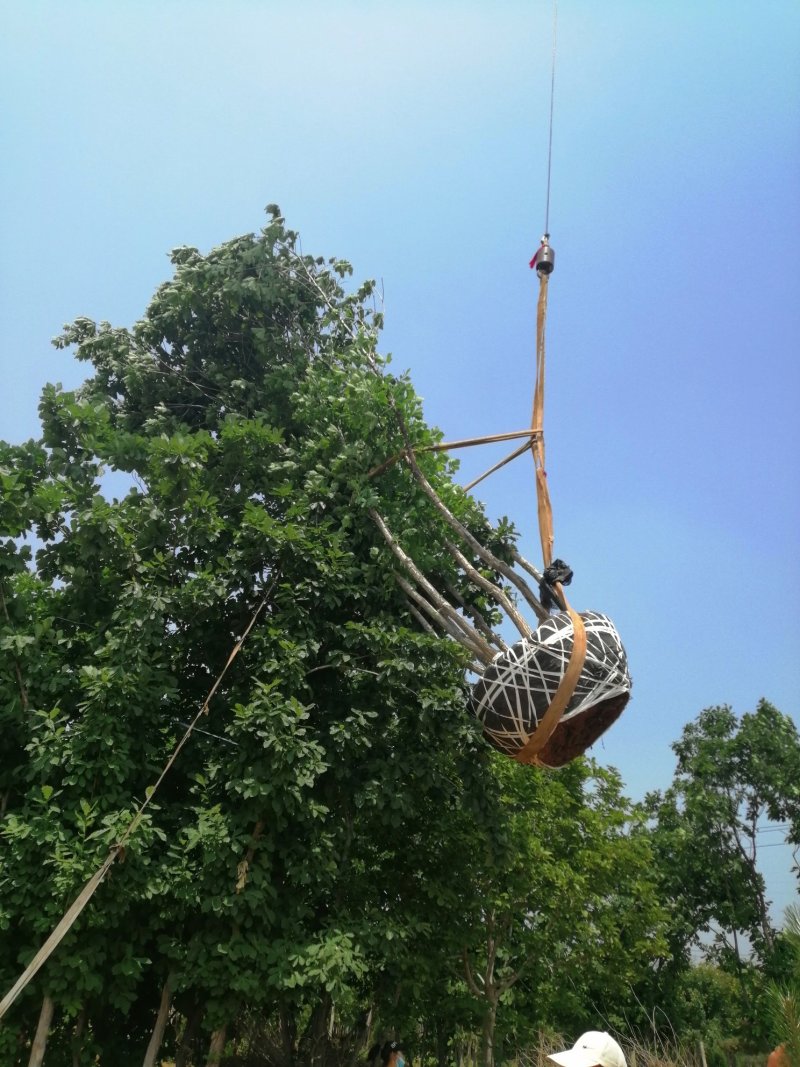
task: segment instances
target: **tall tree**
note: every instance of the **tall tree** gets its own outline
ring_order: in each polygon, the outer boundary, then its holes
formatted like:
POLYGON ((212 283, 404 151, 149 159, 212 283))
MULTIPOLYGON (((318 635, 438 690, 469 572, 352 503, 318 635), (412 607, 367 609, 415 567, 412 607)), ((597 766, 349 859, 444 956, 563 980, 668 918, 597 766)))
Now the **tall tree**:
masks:
POLYGON ((477 890, 461 910, 464 918, 462 958, 467 986, 482 1004, 482 1064, 491 1067, 495 1060, 495 1029, 515 1034, 516 1041, 531 1040, 539 1027, 578 1028, 595 1013, 620 1026, 626 1010, 635 1009, 636 991, 648 978, 652 959, 664 952, 664 914, 656 892, 649 840, 639 831, 644 816, 622 794, 618 775, 581 759, 556 776, 531 774, 513 765, 497 767, 498 792, 491 826, 474 845, 471 871, 477 890))
POLYGON ((346 294, 347 263, 302 257, 276 208, 261 233, 238 238, 205 255, 187 247, 172 254, 175 272, 130 330, 78 319, 60 338, 92 371, 79 391, 43 390, 41 441, 0 448, 0 580, 0 714, 10 743, 0 753, 0 976, 8 986, 129 822, 251 622, 256 621, 203 718, 90 907, 14 1008, 2 1038, 9 1049, 45 1043, 51 1027, 59 1054, 136 1065, 163 1052, 218 1058, 257 1018, 280 1067, 324 1064, 345 1047, 336 1034, 405 1031, 445 1053, 455 1035, 482 1028, 484 1061, 491 1064, 495 1033, 523 1035, 543 1020, 572 1026, 588 1004, 619 1005, 663 946, 647 841, 616 777, 581 761, 554 778, 511 763, 488 749, 466 711, 466 654, 460 645, 431 635, 408 605, 375 513, 453 605, 488 626, 496 619, 491 603, 445 546, 450 532, 404 463, 384 464, 413 442, 423 472, 461 522, 503 559, 510 559, 515 533, 506 521, 491 527, 476 502, 455 485, 453 461, 424 447, 439 442, 406 376, 393 376, 376 351, 380 317, 370 309, 370 285, 346 294), (186 1021, 182 1029, 163 1025, 170 1007, 186 1021))
POLYGON ((785 842, 800 845, 800 744, 794 722, 763 699, 754 712, 737 717, 727 705, 708 708, 684 729, 681 739, 672 745, 678 761, 672 786, 663 793, 653 793, 647 800, 654 822, 653 841, 665 899, 672 902, 670 959, 663 964, 662 982, 667 983, 670 970, 676 973, 686 967, 692 947, 704 943, 702 936, 713 932, 712 954, 744 977, 743 962, 752 948, 761 961, 768 959, 775 946, 775 934, 759 860, 760 831, 768 822, 783 828, 785 842))
MULTIPOLYGON (((174 252, 175 277, 158 290, 143 319, 129 330, 80 319, 59 339, 94 371, 74 394, 47 386, 42 397, 42 441, 3 451, 3 710, 13 743, 3 765, 4 975, 10 980, 126 825, 260 603, 261 618, 216 694, 212 713, 174 768, 96 901, 19 1005, 28 1032, 45 992, 60 1013, 89 1019, 85 1041, 119 1048, 114 1012, 123 1014, 129 1043, 150 1044, 166 982, 192 1019, 201 1011, 206 1032, 220 1034, 245 1004, 283 1015, 295 1035, 289 1053, 315 1063, 325 1042, 333 999, 355 1004, 367 969, 381 971, 391 958, 384 930, 415 923, 398 884, 410 831, 418 843, 457 807, 470 774, 489 758, 464 710, 464 651, 421 630, 395 580, 395 566, 369 513, 377 507, 409 550, 459 603, 493 614, 444 548, 440 519, 401 464, 372 480, 368 472, 406 445, 397 415, 416 446, 436 442, 407 379, 380 373, 369 285, 348 296, 339 285, 349 266, 300 256, 276 208, 264 230, 203 255, 191 248, 174 252), (102 472, 125 476, 131 489, 112 500, 102 472), (18 539, 31 535, 40 541, 33 560, 18 539)), ((512 535, 492 530, 476 504, 452 484, 452 465, 444 455, 427 454, 419 462, 460 518, 502 553, 512 535)))

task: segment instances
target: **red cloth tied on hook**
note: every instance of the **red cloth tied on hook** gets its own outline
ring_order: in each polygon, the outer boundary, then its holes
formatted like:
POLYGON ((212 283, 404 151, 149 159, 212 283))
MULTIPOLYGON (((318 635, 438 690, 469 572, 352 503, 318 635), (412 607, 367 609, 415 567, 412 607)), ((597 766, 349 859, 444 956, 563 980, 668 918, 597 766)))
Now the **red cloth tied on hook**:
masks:
POLYGON ((532 269, 535 269, 537 263, 545 247, 545 243, 542 243, 530 261, 528 266, 532 269))

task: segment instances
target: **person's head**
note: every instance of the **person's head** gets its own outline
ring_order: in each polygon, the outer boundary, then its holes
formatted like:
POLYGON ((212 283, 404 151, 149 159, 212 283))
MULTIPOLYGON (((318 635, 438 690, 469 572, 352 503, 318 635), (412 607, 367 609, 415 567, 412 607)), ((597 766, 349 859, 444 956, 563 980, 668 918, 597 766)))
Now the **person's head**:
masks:
POLYGON ((383 1067, 404 1067, 406 1060, 401 1044, 397 1041, 387 1041, 382 1047, 376 1044, 370 1051, 368 1055, 368 1063, 372 1064, 380 1053, 380 1060, 383 1067))
POLYGON ((405 1061, 405 1055, 399 1042, 395 1041, 390 1041, 385 1043, 381 1051, 381 1056, 382 1064, 386 1067, 404 1067, 405 1061))
POLYGON ((561 1067, 627 1067, 624 1054, 619 1044, 606 1032, 590 1031, 583 1034, 570 1049, 552 1054, 547 1057, 561 1067))

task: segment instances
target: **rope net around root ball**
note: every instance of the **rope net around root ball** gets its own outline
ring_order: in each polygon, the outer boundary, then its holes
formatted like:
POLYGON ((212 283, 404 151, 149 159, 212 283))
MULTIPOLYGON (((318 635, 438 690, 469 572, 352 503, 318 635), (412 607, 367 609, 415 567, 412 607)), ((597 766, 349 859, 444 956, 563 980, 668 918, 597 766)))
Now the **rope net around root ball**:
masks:
POLYGON ((395 578, 405 594, 410 613, 425 630, 453 639, 472 654, 472 671, 479 676, 472 687, 471 706, 489 742, 502 753, 513 758, 550 767, 562 766, 588 749, 619 716, 629 700, 631 683, 625 650, 611 619, 597 612, 579 613, 586 633, 586 654, 575 687, 552 734, 541 724, 566 673, 573 650, 576 627, 568 611, 549 616, 518 569, 541 581, 542 575, 514 549, 513 557, 517 570, 499 560, 477 541, 449 511, 413 463, 412 474, 425 485, 428 497, 463 547, 445 542, 465 578, 486 593, 521 635, 510 647, 454 590, 438 590, 405 551, 382 515, 373 510, 370 514, 399 565, 395 578), (532 630, 512 599, 511 587, 535 610, 539 626, 532 630), (546 741, 537 747, 535 758, 527 759, 527 751, 537 734, 546 741))
MULTIPOLYGON (((542 622, 536 631, 496 656, 472 688, 472 709, 483 725, 485 737, 501 752, 515 758, 537 730, 563 678, 573 648, 574 626, 568 613, 559 613, 542 622)), ((584 664, 572 696, 553 734, 539 754, 538 762, 553 767, 563 765, 589 747, 622 712, 630 696, 631 682, 625 651, 615 627, 607 616, 594 612, 582 612, 581 616, 586 630, 587 648, 584 664)))

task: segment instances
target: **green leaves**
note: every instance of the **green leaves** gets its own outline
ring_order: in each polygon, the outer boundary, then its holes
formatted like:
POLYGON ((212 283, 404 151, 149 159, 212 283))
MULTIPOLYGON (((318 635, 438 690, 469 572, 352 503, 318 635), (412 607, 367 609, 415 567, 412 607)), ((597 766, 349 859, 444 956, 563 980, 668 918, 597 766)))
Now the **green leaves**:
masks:
MULTIPOLYGON (((131 330, 79 319, 56 341, 86 363, 91 377, 74 393, 49 386, 42 392, 42 440, 0 449, 0 577, 7 614, 0 613, 0 850, 0 977, 8 986, 147 798, 153 798, 108 880, 40 978, 68 1014, 86 1007, 93 1057, 116 1062, 120 1016, 132 1047, 145 1048, 166 974, 173 975, 179 1012, 205 1011, 210 1026, 259 1012, 274 1025, 297 1062, 308 1062, 336 1019, 346 1034, 371 1007, 374 1019, 440 1038, 478 1027, 489 999, 468 990, 463 954, 493 992, 492 1017, 502 1033, 524 1036, 541 1023, 581 1029, 590 1010, 617 1022, 652 980, 652 969, 691 941, 691 913, 659 898, 655 872, 690 854, 696 825, 709 826, 733 801, 739 828, 758 810, 794 823, 800 769, 773 757, 797 744, 792 725, 767 706, 740 727, 725 710, 709 714, 680 742, 677 791, 660 800, 658 833, 652 836, 615 775, 581 761, 548 778, 491 754, 466 711, 465 651, 420 629, 395 582, 395 564, 368 512, 375 508, 436 586, 493 621, 494 610, 445 549, 449 531, 402 461, 371 475, 405 448, 396 413, 418 449, 439 441, 407 376, 384 373, 370 283, 348 294, 349 263, 298 255, 297 238, 271 204, 266 227, 204 254, 188 246, 172 252, 175 271, 131 330), (268 593, 263 611, 156 796, 152 786, 268 593)), ((460 521, 505 559, 517 535, 507 519, 494 526, 453 480, 456 463, 443 454, 419 453, 419 466, 460 521)), ((718 881, 740 871, 727 853, 718 881)), ((29 1030, 34 996, 17 1010, 29 1030)), ((724 858, 716 840, 707 854, 724 858)))
MULTIPOLYGON (((131 839, 126 856, 74 932, 92 965, 79 967, 60 953, 47 966, 52 989, 70 989, 70 1004, 105 987, 107 1009, 129 1005, 157 942, 179 985, 217 1014, 236 1010, 235 995, 266 1005, 279 996, 300 1019, 321 991, 356 1012, 360 987, 384 968, 388 942, 428 929, 391 873, 411 839, 424 869, 426 835, 438 837, 463 793, 458 762, 475 748, 475 730, 464 717, 462 653, 422 634, 398 613, 398 591, 366 509, 379 503, 424 545, 428 563, 455 571, 436 545, 439 524, 400 470, 378 485, 366 474, 401 446, 390 403, 399 405, 416 440, 431 439, 409 381, 376 377, 375 316, 364 305, 372 287, 347 296, 338 283, 352 272, 348 263, 299 257, 276 209, 262 235, 241 237, 206 255, 187 247, 172 254, 176 270, 131 331, 80 319, 57 340, 90 366, 93 376, 74 394, 48 387, 42 396, 43 442, 0 452, 1 515, 10 538, 35 530, 42 541, 31 575, 25 553, 10 542, 5 554, 11 622, 0 630, 0 651, 19 667, 4 683, 12 748, 6 776, 13 786, 2 837, 25 893, 8 899, 18 911, 3 958, 13 961, 128 824, 135 798, 143 799, 247 624, 264 589, 272 587, 270 602, 203 721, 131 839), (110 500, 102 471, 127 472, 136 482, 122 499, 110 500), (106 952, 121 926, 128 932, 126 951, 106 952)), ((440 481, 447 463, 433 458, 425 469, 440 481)), ((436 897, 453 899, 443 884, 436 897)))
POLYGON ((652 836, 662 895, 670 902, 669 952, 661 972, 662 1000, 675 1005, 674 1014, 679 1020, 683 1015, 698 1034, 706 1032, 705 1013, 718 994, 712 991, 729 976, 735 990, 716 1017, 729 1019, 731 1029, 764 1035, 764 972, 779 973, 783 948, 772 922, 761 865, 762 830, 770 822, 785 825, 785 841, 798 841, 800 811, 795 785, 800 774, 800 743, 794 723, 763 699, 754 711, 737 718, 727 706, 707 708, 685 730, 674 747, 678 760, 673 786, 664 793, 650 796, 647 803, 654 821, 652 836), (702 993, 708 1004, 700 1003, 699 981, 706 973, 687 971, 691 951, 701 947, 705 958, 722 972, 702 993))

